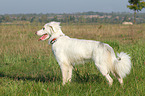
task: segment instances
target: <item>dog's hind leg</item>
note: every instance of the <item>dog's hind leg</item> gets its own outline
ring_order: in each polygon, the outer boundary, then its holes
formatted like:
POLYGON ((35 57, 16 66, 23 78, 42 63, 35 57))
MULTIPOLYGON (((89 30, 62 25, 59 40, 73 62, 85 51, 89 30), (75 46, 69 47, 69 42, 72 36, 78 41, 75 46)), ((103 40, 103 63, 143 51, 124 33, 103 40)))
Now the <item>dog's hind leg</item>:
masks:
POLYGON ((105 76, 107 80, 108 81, 110 86, 113 84, 113 80, 110 76, 108 70, 107 72, 107 68, 103 65, 99 64, 95 64, 98 69, 99 69, 103 76, 105 76))
POLYGON ((123 85, 123 78, 119 77, 117 77, 118 80, 121 85, 123 85))
POLYGON ((113 77, 117 78, 120 84, 123 85, 123 79, 124 78, 120 77, 113 72, 110 72, 115 76, 113 77))
POLYGON ((113 82, 113 80, 110 76, 109 74, 103 74, 103 76, 105 76, 107 80, 108 81, 110 86, 112 86, 113 82))

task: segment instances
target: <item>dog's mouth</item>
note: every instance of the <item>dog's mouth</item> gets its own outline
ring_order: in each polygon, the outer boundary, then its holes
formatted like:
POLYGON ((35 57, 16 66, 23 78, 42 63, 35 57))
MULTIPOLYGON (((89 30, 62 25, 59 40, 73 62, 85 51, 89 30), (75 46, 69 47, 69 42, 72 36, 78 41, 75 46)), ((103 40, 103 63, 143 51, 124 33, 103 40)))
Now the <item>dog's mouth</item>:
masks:
POLYGON ((45 34, 41 37, 40 37, 38 41, 45 40, 48 36, 48 34, 45 34))

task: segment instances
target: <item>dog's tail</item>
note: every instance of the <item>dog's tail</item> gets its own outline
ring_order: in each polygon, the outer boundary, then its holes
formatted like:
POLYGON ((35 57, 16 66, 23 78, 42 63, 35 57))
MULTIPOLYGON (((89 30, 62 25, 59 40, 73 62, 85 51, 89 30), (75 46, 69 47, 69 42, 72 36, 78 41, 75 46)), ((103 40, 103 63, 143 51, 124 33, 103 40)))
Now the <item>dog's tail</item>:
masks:
POLYGON ((114 65, 114 69, 115 73, 117 73, 119 77, 123 78, 127 76, 126 75, 130 73, 131 67, 131 60, 129 59, 131 59, 129 55, 123 52, 122 52, 119 54, 118 52, 117 57, 118 60, 115 60, 114 65))

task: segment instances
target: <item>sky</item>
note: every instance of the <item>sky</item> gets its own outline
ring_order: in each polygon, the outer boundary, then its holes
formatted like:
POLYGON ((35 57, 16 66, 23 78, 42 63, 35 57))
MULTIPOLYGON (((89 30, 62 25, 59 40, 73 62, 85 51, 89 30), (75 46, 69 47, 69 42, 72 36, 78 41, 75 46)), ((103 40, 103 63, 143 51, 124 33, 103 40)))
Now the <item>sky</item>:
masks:
MULTIPOLYGON (((91 11, 98 12, 108 12, 106 13, 115 12, 128 12, 132 13, 134 11, 132 11, 127 8, 128 2, 128 0, 0 0, 0 14, 17 14, 22 13, 20 14, 34 13, 38 13, 36 14, 43 13, 68 13, 85 12, 91 11)), ((144 9, 140 12, 145 13, 145 9, 144 9)))

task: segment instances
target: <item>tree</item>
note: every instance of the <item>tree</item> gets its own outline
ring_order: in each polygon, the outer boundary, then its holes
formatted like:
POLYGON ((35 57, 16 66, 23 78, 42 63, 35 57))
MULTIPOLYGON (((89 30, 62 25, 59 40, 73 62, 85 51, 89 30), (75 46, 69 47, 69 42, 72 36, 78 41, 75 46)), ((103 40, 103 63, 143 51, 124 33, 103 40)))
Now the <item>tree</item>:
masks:
POLYGON ((84 16, 80 16, 79 19, 79 23, 85 23, 86 21, 85 17, 84 16))
POLYGON ((30 20, 31 23, 34 22, 35 17, 32 17, 30 20))
POLYGON ((24 14, 21 18, 22 21, 26 21, 26 16, 24 14))
POLYGON ((39 18, 39 22, 42 22, 47 23, 48 19, 47 20, 47 15, 42 15, 40 19, 39 18))
POLYGON ((0 16, 0 24, 2 21, 2 16, 0 16))
POLYGON ((58 21, 57 15, 55 15, 52 20, 53 21, 58 21))
POLYGON ((9 15, 4 15, 6 16, 2 16, 1 21, 4 22, 11 22, 11 19, 9 15))
POLYGON ((129 19, 127 15, 125 16, 124 17, 123 22, 129 22, 129 19))
POLYGON ((145 1, 141 0, 129 0, 128 2, 131 4, 126 6, 131 10, 134 10, 134 23, 136 23, 136 14, 137 12, 143 10, 141 9, 145 8, 145 1))
POLYGON ((70 16, 70 21, 74 23, 75 21, 75 16, 70 16))

